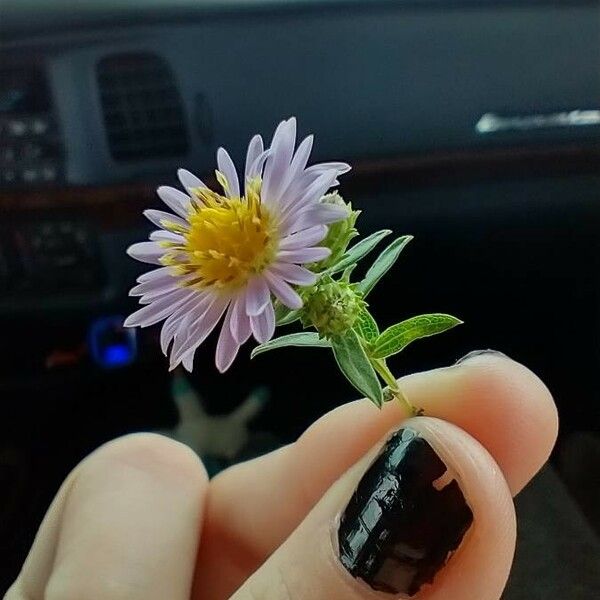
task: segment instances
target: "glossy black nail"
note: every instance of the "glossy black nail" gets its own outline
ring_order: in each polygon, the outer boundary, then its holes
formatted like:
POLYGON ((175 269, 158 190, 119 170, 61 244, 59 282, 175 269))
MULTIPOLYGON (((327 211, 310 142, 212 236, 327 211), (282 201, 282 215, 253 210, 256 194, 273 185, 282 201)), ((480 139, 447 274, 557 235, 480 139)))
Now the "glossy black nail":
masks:
POLYGON ((355 577, 363 580, 375 590, 393 593, 416 594, 423 584, 430 582, 456 549, 472 523, 473 515, 456 480, 443 480, 447 468, 426 440, 415 430, 403 428, 392 436, 361 480, 341 518, 338 533, 340 559, 345 568, 355 577))

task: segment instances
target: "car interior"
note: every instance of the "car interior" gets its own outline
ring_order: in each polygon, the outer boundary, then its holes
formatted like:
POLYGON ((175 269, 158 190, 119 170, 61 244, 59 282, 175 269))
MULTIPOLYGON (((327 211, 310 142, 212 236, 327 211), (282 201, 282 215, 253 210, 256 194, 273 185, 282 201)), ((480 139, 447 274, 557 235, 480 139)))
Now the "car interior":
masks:
POLYGON ((213 337, 198 351, 193 374, 170 370, 158 344, 159 327, 123 329, 123 320, 137 305, 127 293, 144 267, 126 255, 127 246, 146 237, 151 228, 141 212, 162 206, 155 192, 158 185, 177 185, 177 168, 185 168, 212 183, 217 147, 224 146, 241 162, 249 139, 257 131, 268 137, 281 119, 297 116, 300 135, 316 134, 313 161, 344 160, 352 165, 338 191, 358 209, 361 234, 384 228, 416 237, 369 300, 380 323, 424 312, 448 312, 465 323, 437 340, 418 342, 389 362, 396 376, 451 364, 471 350, 493 348, 527 365, 545 381, 557 402, 561 422, 559 439, 548 466, 517 501, 520 531, 517 559, 505 598, 593 598, 600 585, 600 420, 598 379, 600 356, 600 2, 589 0, 128 0, 121 1, 3 0, 0 6, 0 458, 0 589, 4 592, 17 575, 45 511, 64 477, 81 459, 104 442, 134 431, 160 431, 177 438, 184 412, 201 421, 196 438, 183 440, 199 452, 211 473, 291 442, 320 415, 358 396, 337 371, 332 357, 306 348, 291 348, 250 360, 247 346, 224 376, 215 371, 213 337), (253 405, 247 423, 232 431, 226 416, 248 401, 253 405))

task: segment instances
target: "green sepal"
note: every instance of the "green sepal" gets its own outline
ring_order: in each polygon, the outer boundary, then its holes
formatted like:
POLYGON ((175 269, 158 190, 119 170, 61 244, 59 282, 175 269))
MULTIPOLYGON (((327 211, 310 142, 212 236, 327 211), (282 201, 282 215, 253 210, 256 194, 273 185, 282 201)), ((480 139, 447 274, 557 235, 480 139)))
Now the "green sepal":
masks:
POLYGON ((319 334, 315 332, 300 332, 278 337, 259 345, 252 350, 251 358, 268 351, 284 347, 294 346, 297 347, 331 347, 331 343, 327 340, 319 337, 319 334))
POLYGON ((330 274, 334 274, 354 265, 375 248, 376 245, 385 237, 391 233, 391 230, 381 230, 370 235, 358 242, 348 250, 346 252, 337 263, 330 267, 326 272, 330 274))
POLYGON ((357 265, 356 263, 355 263, 345 268, 340 278, 340 280, 349 284, 351 276, 357 265))
POLYGON ((353 386, 362 394, 368 398, 380 408, 383 403, 383 391, 380 382, 374 369, 365 352, 357 333, 353 330, 349 330, 344 335, 330 339, 336 361, 342 372, 353 386))
POLYGON ((353 326, 358 335, 368 342, 371 342, 379 336, 379 329, 375 320, 367 309, 363 309, 359 314, 353 326))
POLYGON ((408 235, 398 238, 387 247, 382 252, 377 258, 367 272, 364 279, 358 285, 358 290, 366 297, 367 295, 394 264, 404 248, 413 238, 413 236, 408 235))
POLYGON ((450 329, 462 323, 462 321, 450 315, 444 314, 427 314, 413 317, 388 328, 383 332, 371 343, 370 352, 370 356, 375 359, 383 359, 398 353, 415 340, 441 333, 450 329))

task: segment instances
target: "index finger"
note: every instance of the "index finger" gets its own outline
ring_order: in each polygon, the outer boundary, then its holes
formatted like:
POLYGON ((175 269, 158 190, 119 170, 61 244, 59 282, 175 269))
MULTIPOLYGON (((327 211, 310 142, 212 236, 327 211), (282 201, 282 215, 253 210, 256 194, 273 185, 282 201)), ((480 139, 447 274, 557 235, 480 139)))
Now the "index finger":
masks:
MULTIPOLYGON (((407 417, 400 405, 390 402, 379 412, 369 402, 362 400, 342 406, 324 416, 306 431, 297 442, 269 455, 231 468, 210 483, 208 507, 196 575, 196 585, 205 599, 226 597, 285 540, 334 481, 361 457, 388 431, 407 417)), ((558 423, 555 405, 547 388, 530 370, 498 353, 475 354, 455 366, 409 376, 401 380, 401 387, 414 405, 424 409, 426 415, 440 418, 458 425, 481 443, 492 455, 502 470, 511 491, 516 494, 546 461, 556 439, 558 423)))
POLYGON ((186 447, 169 439, 150 434, 137 434, 124 437, 102 446, 75 468, 61 488, 43 521, 29 555, 17 580, 7 593, 6 600, 58 600, 102 598, 136 600, 188 600, 192 581, 195 556, 207 483, 207 476, 198 458, 186 447))

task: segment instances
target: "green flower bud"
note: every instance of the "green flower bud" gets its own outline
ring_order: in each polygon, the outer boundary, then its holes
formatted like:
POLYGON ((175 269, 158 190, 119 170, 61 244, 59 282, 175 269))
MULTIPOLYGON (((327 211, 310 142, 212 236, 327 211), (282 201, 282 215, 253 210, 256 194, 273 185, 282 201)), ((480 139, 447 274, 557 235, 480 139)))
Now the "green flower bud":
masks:
POLYGON ((344 220, 333 223, 329 227, 327 235, 320 245, 330 248, 332 252, 329 257, 312 266, 311 270, 318 272, 326 269, 338 262, 345 252, 350 242, 358 233, 355 227, 355 223, 361 211, 356 211, 352 210, 351 203, 346 203, 338 192, 333 192, 322 197, 321 203, 326 203, 344 206, 348 208, 348 217, 344 220))
POLYGON ((322 337, 332 337, 343 334, 353 326, 362 310, 366 305, 360 294, 355 291, 356 285, 341 281, 335 281, 329 276, 324 276, 315 285, 303 291, 304 304, 301 315, 302 324, 306 327, 314 327, 322 337))

